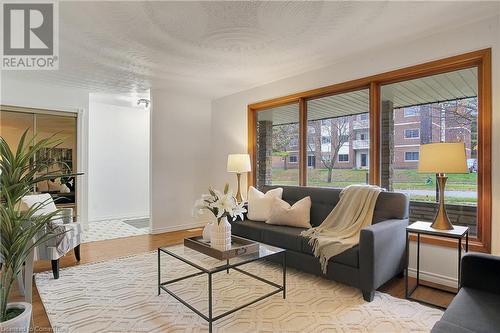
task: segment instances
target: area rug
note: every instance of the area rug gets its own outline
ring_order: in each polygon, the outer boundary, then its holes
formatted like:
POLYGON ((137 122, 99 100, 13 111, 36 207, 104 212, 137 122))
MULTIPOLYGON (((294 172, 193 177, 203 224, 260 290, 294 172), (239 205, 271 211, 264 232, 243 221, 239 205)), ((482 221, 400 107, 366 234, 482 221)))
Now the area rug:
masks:
MULTIPOLYGON (((197 315, 166 293, 157 296, 157 253, 153 252, 114 260, 62 269, 58 280, 54 280, 50 271, 36 274, 36 284, 53 329, 59 332, 184 332, 196 333, 208 331, 207 323, 197 315)), ((232 314, 214 323, 214 332, 267 332, 429 332, 434 323, 441 317, 442 311, 378 292, 370 303, 364 301, 359 290, 320 277, 289 269, 287 273, 287 296, 285 301, 279 293, 232 314)), ((270 286, 232 270, 228 275, 224 272, 214 274, 214 313, 218 314, 270 291, 270 286)), ((207 313, 207 276, 203 275, 176 284, 172 286, 178 294, 203 312, 207 313)), ((280 266, 265 262, 255 262, 241 267, 248 271, 281 284, 282 275, 280 266)), ((189 274, 193 269, 166 255, 162 255, 162 280, 189 274)))

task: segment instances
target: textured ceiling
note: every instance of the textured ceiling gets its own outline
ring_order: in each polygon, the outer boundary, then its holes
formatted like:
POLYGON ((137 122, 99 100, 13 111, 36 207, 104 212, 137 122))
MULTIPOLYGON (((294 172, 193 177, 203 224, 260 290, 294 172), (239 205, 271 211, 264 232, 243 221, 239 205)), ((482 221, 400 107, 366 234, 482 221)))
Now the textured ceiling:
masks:
POLYGON ((17 77, 66 86, 84 88, 94 92, 126 93, 146 91, 150 88, 188 90, 209 97, 222 96, 331 64, 352 54, 387 43, 396 42, 409 36, 413 38, 455 25, 484 18, 498 13, 499 3, 439 2, 289 2, 60 2, 60 70, 54 71, 3 72, 6 78, 17 77))

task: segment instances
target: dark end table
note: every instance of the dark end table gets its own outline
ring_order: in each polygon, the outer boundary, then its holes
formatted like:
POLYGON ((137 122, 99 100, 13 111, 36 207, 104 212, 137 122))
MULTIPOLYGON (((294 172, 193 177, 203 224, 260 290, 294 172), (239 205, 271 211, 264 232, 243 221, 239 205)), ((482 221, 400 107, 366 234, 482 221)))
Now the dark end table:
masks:
POLYGON ((448 290, 427 285, 422 285, 420 282, 420 252, 421 234, 455 239, 457 240, 458 264, 458 289, 460 286, 460 275, 462 251, 462 241, 465 237, 465 252, 468 252, 469 227, 459 226, 452 226, 455 228, 451 230, 442 230, 431 228, 431 223, 427 222, 418 221, 406 227, 406 254, 405 277, 405 295, 406 299, 412 300, 417 302, 444 309, 444 307, 425 301, 413 298, 412 295, 416 290, 420 286, 450 293, 457 294, 448 290), (409 261, 409 252, 410 234, 417 234, 417 256, 416 279, 416 285, 410 290, 408 284, 409 273, 408 275, 409 261))

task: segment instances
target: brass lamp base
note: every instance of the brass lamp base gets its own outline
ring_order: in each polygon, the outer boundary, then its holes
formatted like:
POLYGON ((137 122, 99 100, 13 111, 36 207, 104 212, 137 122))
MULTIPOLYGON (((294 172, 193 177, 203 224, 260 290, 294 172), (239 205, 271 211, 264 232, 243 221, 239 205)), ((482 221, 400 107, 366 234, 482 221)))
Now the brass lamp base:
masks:
POLYGON ((446 175, 441 173, 437 175, 437 179, 439 192, 439 201, 438 210, 434 219, 433 223, 431 224, 431 228, 442 230, 452 230, 454 229, 449 219, 446 211, 445 204, 444 195, 446 182, 448 177, 444 176, 446 175))
POLYGON ((240 183, 241 173, 237 173, 237 192, 235 197, 237 202, 240 203, 243 201, 242 194, 241 196, 240 183))

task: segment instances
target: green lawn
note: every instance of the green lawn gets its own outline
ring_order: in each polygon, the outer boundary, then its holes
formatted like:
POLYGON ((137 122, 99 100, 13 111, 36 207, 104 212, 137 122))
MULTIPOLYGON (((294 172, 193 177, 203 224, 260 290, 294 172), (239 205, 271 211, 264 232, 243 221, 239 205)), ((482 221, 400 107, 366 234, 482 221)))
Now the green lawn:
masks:
MULTIPOLYGON (((431 190, 435 189, 434 174, 421 174, 414 170, 395 169, 394 172, 394 188, 399 189, 420 189, 431 190), (426 182, 429 178, 431 182, 426 182)), ((467 174, 448 174, 447 190, 476 191, 477 187, 477 173, 471 173, 467 174)))
MULTIPOLYGON (((366 183, 367 179, 367 170, 342 169, 334 170, 332 176, 332 182, 328 184, 327 179, 328 169, 307 169, 307 182, 309 186, 328 187, 344 187, 351 184, 358 183, 366 183)), ((394 190, 423 190, 434 191, 436 187, 434 175, 430 174, 421 174, 414 170, 396 169, 394 172, 394 180, 393 184, 394 190)), ((477 189, 477 173, 470 173, 468 174, 450 174, 446 188, 447 191, 468 191, 475 192, 477 189)), ((287 170, 275 168, 272 172, 273 184, 278 185, 298 185, 298 180, 299 174, 298 169, 289 169, 287 170)), ((477 198, 457 197, 452 197, 448 196, 446 200, 448 203, 465 204, 469 205, 476 204, 477 198)), ((434 201, 435 197, 431 195, 424 195, 410 194, 411 200, 420 201, 434 201)))

